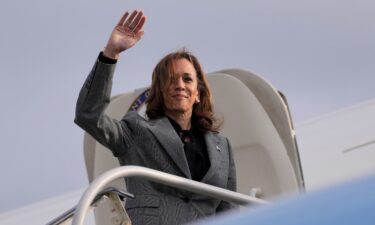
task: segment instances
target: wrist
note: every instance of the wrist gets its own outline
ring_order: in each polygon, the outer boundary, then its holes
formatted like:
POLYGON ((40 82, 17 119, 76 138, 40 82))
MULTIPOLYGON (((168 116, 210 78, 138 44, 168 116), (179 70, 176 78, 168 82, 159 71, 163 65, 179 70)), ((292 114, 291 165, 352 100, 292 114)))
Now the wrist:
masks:
POLYGON ((117 62, 117 60, 115 59, 110 58, 105 56, 103 53, 103 51, 101 51, 98 57, 98 60, 103 63, 108 64, 116 64, 117 62))
POLYGON ((121 54, 113 48, 109 46, 106 46, 103 50, 103 55, 106 57, 116 60, 119 58, 119 54, 121 54))

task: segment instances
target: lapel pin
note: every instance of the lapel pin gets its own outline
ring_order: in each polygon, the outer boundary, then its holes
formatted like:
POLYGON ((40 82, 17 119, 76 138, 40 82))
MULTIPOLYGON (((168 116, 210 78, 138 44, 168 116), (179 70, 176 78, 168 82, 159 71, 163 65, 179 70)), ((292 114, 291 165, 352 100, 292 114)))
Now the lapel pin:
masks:
POLYGON ((216 149, 219 151, 221 151, 220 147, 217 145, 216 144, 216 149))

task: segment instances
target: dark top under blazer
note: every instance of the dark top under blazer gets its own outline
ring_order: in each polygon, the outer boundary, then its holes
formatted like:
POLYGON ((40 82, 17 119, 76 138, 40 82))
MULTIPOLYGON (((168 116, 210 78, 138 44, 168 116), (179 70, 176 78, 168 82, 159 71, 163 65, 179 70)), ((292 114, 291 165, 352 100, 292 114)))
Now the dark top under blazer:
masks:
MULTIPOLYGON (((191 176, 181 140, 170 123, 167 117, 147 121, 136 112, 127 113, 120 121, 109 117, 104 112, 110 101, 113 74, 116 64, 106 64, 97 60, 82 88, 77 102, 75 123, 89 133, 99 142, 108 148, 118 159, 121 165, 138 165, 183 177, 191 179, 191 176)), ((127 190, 137 197, 133 200, 127 200, 126 208, 133 225, 161 224, 166 225, 173 225, 186 223, 201 217, 212 215, 220 211, 235 207, 230 203, 179 190, 138 178, 126 178, 127 190)), ((227 138, 211 132, 205 132, 204 137, 210 162, 210 167, 201 182, 236 191, 236 181, 235 168, 230 145, 227 138)))

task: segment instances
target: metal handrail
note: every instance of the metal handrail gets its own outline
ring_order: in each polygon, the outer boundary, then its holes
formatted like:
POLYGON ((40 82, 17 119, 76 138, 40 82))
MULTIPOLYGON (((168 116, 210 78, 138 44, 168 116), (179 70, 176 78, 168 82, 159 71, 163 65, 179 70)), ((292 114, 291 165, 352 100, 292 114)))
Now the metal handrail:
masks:
POLYGON ((267 202, 261 199, 249 196, 214 186, 206 184, 170 174, 147 168, 138 166, 123 166, 107 171, 95 179, 86 190, 79 202, 76 209, 76 213, 74 215, 72 225, 79 225, 83 224, 86 215, 89 208, 97 193, 107 184, 121 177, 141 177, 159 183, 184 190, 208 196, 222 200, 242 205, 253 204, 266 204, 267 202))
MULTIPOLYGON (((118 195, 122 200, 126 198, 134 199, 134 195, 131 194, 117 189, 118 188, 112 187, 108 187, 96 195, 90 206, 95 204, 105 196, 107 196, 111 193, 114 193, 118 195)), ((56 225, 60 224, 74 216, 77 206, 75 206, 73 207, 54 219, 45 225, 56 225)))

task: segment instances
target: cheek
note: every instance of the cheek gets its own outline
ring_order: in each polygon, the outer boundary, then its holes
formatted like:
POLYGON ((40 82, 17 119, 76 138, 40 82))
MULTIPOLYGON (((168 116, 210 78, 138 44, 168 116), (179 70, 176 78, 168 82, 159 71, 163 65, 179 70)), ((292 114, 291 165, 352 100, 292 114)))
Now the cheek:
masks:
POLYGON ((170 90, 168 88, 167 91, 166 89, 164 93, 163 91, 163 97, 164 107, 168 108, 166 109, 171 109, 175 108, 176 104, 176 103, 172 97, 171 97, 172 95, 170 90))

